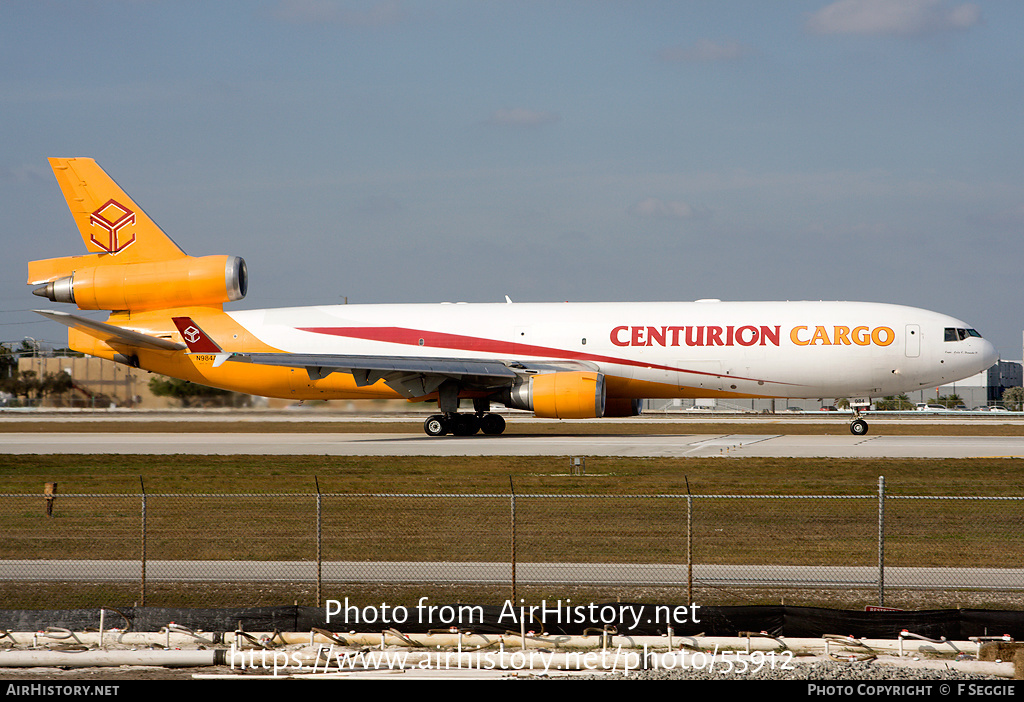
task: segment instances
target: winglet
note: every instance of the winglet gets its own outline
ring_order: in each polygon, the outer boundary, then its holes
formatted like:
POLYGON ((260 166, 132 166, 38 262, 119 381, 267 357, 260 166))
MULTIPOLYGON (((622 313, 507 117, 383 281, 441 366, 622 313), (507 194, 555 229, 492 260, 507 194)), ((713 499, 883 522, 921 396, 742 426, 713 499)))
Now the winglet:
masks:
POLYGON ((172 319, 187 346, 190 353, 220 354, 223 350, 189 317, 173 317, 172 319))

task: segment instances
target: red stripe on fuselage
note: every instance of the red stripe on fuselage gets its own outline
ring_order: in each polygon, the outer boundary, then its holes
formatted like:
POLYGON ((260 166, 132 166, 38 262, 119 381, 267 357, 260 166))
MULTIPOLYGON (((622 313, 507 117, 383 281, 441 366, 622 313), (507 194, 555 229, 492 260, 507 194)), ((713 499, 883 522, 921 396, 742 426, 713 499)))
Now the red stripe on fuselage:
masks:
POLYGON ((600 362, 715 377, 725 377, 741 380, 759 381, 760 379, 718 374, 647 363, 641 361, 570 351, 554 348, 454 334, 397 327, 311 327, 297 329, 308 332, 421 347, 471 351, 494 354, 508 358, 518 355, 537 356, 543 358, 600 362))

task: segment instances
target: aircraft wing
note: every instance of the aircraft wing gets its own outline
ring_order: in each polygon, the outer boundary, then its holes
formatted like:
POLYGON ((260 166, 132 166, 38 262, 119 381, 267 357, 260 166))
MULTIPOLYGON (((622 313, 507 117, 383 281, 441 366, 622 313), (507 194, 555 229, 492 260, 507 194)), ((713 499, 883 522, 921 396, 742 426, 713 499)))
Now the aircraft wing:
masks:
POLYGON ((65 325, 79 330, 113 346, 115 345, 133 348, 141 348, 164 351, 176 351, 185 349, 186 345, 166 339, 156 337, 84 317, 57 311, 35 310, 38 314, 65 325))
MULTIPOLYGON (((569 369, 566 362, 524 362, 489 359, 313 354, 289 353, 235 353, 225 357, 226 361, 243 362, 264 365, 304 368, 312 380, 319 380, 334 372, 351 373, 359 387, 371 385, 381 380, 407 398, 422 397, 436 391, 447 379, 456 379, 465 384, 486 388, 496 388, 512 384, 518 378, 529 373, 569 369)), ((591 368, 589 364, 567 362, 572 369, 591 368)))
POLYGON ((304 368, 311 380, 320 380, 335 372, 350 373, 358 387, 370 386, 381 380, 402 396, 411 399, 428 395, 436 391, 448 380, 457 380, 460 386, 491 390, 512 385, 522 376, 534 373, 570 370, 597 370, 596 365, 574 361, 560 361, 522 362, 513 360, 443 357, 319 354, 275 352, 226 352, 189 317, 173 317, 174 321, 190 353, 214 354, 213 366, 218 367, 229 361, 281 367, 304 368))

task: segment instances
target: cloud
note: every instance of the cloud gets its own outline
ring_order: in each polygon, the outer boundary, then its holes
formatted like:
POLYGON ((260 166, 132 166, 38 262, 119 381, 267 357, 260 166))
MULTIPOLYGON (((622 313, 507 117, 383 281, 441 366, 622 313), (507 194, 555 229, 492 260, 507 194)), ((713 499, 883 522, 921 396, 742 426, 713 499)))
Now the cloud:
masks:
POLYGON ((687 203, 665 201, 658 198, 650 197, 633 204, 628 208, 628 212, 632 215, 646 218, 665 219, 690 219, 697 215, 695 210, 687 203))
POLYGON ((524 108, 497 109, 485 121, 487 125, 517 127, 537 127, 558 122, 561 118, 558 114, 550 112, 529 110, 524 108))
POLYGON ((692 45, 667 48, 660 51, 656 54, 658 59, 667 63, 701 63, 731 61, 741 59, 754 53, 752 48, 735 41, 716 42, 708 39, 700 39, 692 45))
POLYGON ((946 0, 838 0, 811 15, 806 26, 811 33, 822 34, 899 35, 903 36, 926 35, 955 30, 967 30, 981 22, 981 11, 977 5, 966 3, 953 6, 946 0))
POLYGON ((405 19, 406 13, 396 0, 385 0, 363 4, 362 8, 356 10, 348 3, 343 3, 338 0, 279 0, 273 15, 279 20, 295 24, 338 24, 351 27, 380 28, 397 24, 405 19))
MULTIPOLYGON (((0 170, 0 182, 5 183, 19 183, 17 184, 40 182, 48 182, 52 177, 50 169, 39 164, 18 164, 0 170)), ((41 159, 40 163, 44 163, 41 159)))

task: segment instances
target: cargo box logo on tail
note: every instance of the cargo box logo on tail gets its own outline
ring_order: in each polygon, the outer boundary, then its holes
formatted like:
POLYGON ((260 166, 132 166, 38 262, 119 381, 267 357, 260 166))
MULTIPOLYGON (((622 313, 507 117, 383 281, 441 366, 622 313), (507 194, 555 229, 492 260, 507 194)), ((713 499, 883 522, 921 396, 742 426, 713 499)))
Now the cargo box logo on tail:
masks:
POLYGON ((136 225, 136 214, 112 198, 90 215, 90 224, 106 230, 106 242, 97 239, 96 234, 92 234, 90 238, 93 243, 107 253, 116 254, 123 250, 136 241, 136 235, 134 231, 131 232, 131 238, 127 241, 122 241, 123 237, 119 237, 120 231, 129 225, 136 225))

